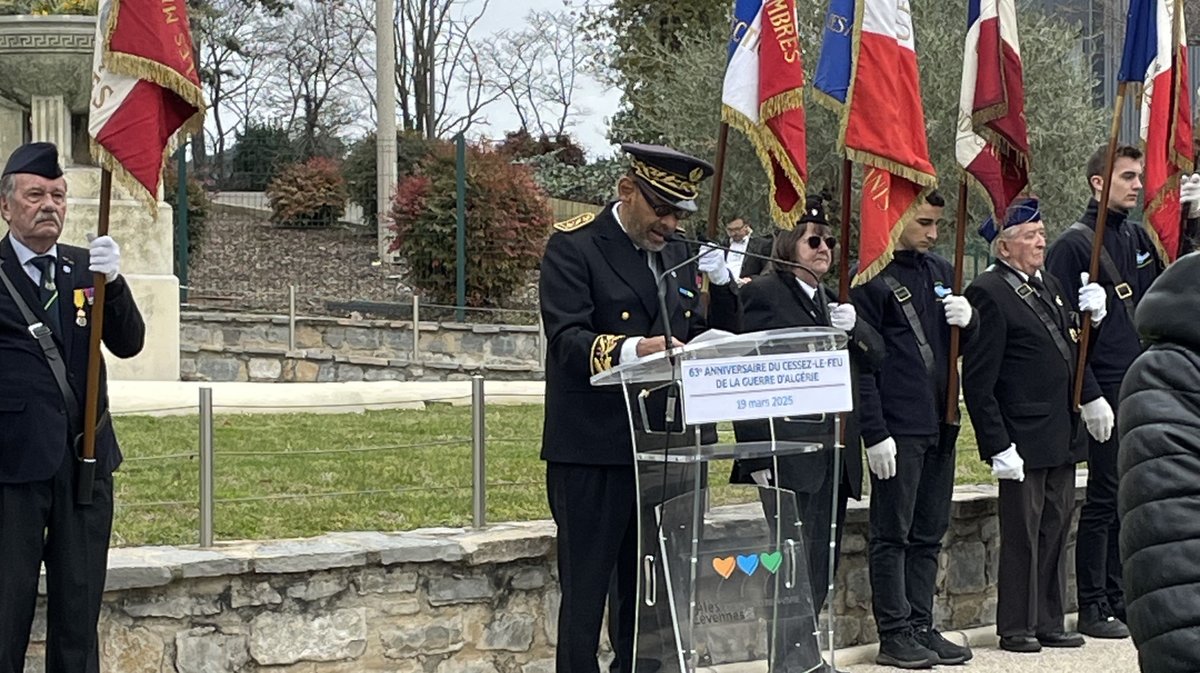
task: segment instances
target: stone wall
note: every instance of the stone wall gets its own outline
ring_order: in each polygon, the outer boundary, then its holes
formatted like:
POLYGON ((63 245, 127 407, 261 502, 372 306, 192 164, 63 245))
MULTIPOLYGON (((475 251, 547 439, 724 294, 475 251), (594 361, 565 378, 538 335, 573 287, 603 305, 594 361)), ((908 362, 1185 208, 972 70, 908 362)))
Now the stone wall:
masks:
POLYGON ((479 373, 496 380, 541 379, 543 340, 539 326, 501 325, 419 321, 420 342, 414 353, 412 321, 375 320, 297 317, 294 330, 295 348, 290 348, 291 329, 288 316, 227 313, 187 312, 182 314, 181 341, 181 376, 184 380, 304 382, 402 380, 460 380, 479 373))
MULTIPOLYGON (((498 525, 484 530, 429 529, 400 533, 334 533, 313 539, 220 545, 212 549, 162 547, 113 549, 100 627, 103 670, 124 673, 359 673, 363 671, 395 671, 405 673, 551 673, 559 602, 553 559, 554 524, 541 521, 498 525)), ((940 562, 936 617, 944 630, 978 627, 994 622, 998 533, 995 486, 960 488, 955 495, 952 524, 940 562)), ((866 566, 866 504, 854 502, 848 516, 843 563, 835 596, 840 647, 876 641, 866 566)), ((762 525, 759 505, 718 508, 712 515, 722 531, 762 525)), ((45 598, 40 600, 25 672, 42 671, 45 654, 45 598)), ((1082 498, 1082 479, 1077 485, 1077 507, 1082 498)))

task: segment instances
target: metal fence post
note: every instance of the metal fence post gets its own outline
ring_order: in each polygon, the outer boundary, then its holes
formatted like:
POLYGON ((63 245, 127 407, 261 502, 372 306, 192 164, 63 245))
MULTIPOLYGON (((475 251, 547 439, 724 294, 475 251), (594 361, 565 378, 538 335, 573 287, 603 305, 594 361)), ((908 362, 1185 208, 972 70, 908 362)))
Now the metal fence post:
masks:
POLYGON ((411 361, 415 364, 420 362, 419 329, 419 306, 420 304, 419 295, 414 294, 412 298, 412 332, 413 336, 411 361))
POLYGON ((296 285, 289 285, 289 303, 288 326, 289 331, 288 342, 288 347, 290 351, 296 350, 296 285))
POLYGON ((214 496, 213 410, 212 388, 202 386, 199 390, 199 460, 200 470, 199 493, 199 542, 201 547, 211 547, 214 541, 213 522, 214 496))
POLYGON ((473 527, 482 528, 486 523, 486 477, 485 454, 485 410, 484 377, 480 375, 473 375, 471 391, 472 399, 472 435, 473 513, 473 527))

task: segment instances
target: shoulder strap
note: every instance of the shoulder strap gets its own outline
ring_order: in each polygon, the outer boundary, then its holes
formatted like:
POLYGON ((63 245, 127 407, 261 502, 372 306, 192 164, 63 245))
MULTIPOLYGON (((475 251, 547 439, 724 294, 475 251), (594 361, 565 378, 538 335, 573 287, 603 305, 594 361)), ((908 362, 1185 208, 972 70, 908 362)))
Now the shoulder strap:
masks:
POLYGON ((1061 355, 1073 371, 1075 360, 1060 328, 1049 313, 1045 304, 1036 297, 1036 291, 1027 283, 1022 281, 1013 273, 997 269, 993 273, 998 273, 1004 280, 1037 316, 1050 335, 1061 355))
POLYGON ((68 381, 65 364, 50 329, 39 320, 25 301, 4 270, 2 261, 0 261, 0 278, 28 325, 28 331, 38 343, 46 358, 64 401, 70 428, 70 438, 74 437, 82 428, 81 415, 77 399, 68 381))
MULTIPOLYGON (((1135 307, 1132 297, 1133 293, 1132 288, 1128 283, 1123 281, 1114 262, 1103 244, 1100 249, 1100 265, 1104 273, 1112 284, 1114 292, 1124 305, 1130 323, 1134 325, 1135 307)), ((1068 228, 1080 232, 1084 235, 1090 249, 1094 243, 1094 231, 1086 225, 1080 222, 1076 222, 1068 228)))
POLYGON ((922 360, 932 382, 936 371, 933 353, 922 324, 911 301, 912 296, 910 291, 891 276, 881 272, 880 276, 888 287, 899 304, 906 319, 915 337, 922 360))

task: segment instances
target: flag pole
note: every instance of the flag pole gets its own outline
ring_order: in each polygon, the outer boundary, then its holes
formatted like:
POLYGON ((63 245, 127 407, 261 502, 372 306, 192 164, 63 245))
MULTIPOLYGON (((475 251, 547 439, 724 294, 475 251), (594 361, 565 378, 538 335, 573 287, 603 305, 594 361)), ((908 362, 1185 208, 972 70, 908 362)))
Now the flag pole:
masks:
POLYGON ((713 180, 713 194, 710 202, 706 235, 711 240, 715 240, 718 235, 718 222, 723 184, 723 179, 729 131, 729 125, 726 121, 720 124, 713 180))
MULTIPOLYGON (((1112 172, 1114 167, 1117 142, 1127 90, 1127 81, 1121 81, 1118 86, 1107 151, 1104 173, 1102 177, 1103 183, 1100 197, 1095 230, 1093 238, 1089 269, 1089 281, 1096 282, 1099 274, 1099 264, 1106 224, 1108 209, 1107 203, 1110 193, 1112 172)), ((1091 330, 1091 312, 1083 312, 1078 349, 1073 396, 1074 409, 1080 409, 1082 390, 1091 330)))
POLYGON ((839 302, 844 303, 849 302, 850 270, 850 255, 851 199, 852 163, 850 159, 844 158, 842 164, 841 187, 841 204, 840 221, 841 219, 839 262, 839 302))
MULTIPOLYGON (((101 361, 100 347, 103 330, 106 281, 105 273, 93 273, 94 283, 94 293, 91 311, 91 329, 89 335, 85 400, 83 415, 83 436, 79 459, 79 470, 76 485, 76 502, 81 505, 91 505, 96 465, 95 449, 101 361)), ((100 185, 97 237, 108 235, 110 217, 112 173, 107 169, 102 169, 100 185)))
MULTIPOLYGON (((960 176, 956 221, 954 268, 952 291, 954 295, 962 295, 965 239, 965 232, 967 224, 967 210, 969 195, 968 186, 965 176, 960 176)), ((951 326, 950 333, 947 402, 945 422, 952 425, 957 421, 959 376, 958 365, 960 350, 961 329, 957 326, 951 326)))

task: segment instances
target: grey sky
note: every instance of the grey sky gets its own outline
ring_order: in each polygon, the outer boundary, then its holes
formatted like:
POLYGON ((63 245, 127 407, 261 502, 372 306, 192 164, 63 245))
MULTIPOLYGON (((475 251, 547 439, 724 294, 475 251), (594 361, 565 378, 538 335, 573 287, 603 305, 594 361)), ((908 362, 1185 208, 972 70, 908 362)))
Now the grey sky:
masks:
MULTIPOLYGON (((571 131, 593 159, 609 155, 614 151, 606 138, 608 120, 618 109, 620 92, 605 90, 601 85, 589 78, 581 77, 575 97, 579 108, 585 111, 576 121, 576 125, 571 131)), ((509 29, 521 29, 525 24, 525 18, 530 10, 557 10, 563 8, 564 0, 491 0, 483 19, 475 28, 487 34, 509 29)), ((488 126, 477 129, 477 134, 499 139, 505 131, 514 130, 519 124, 518 118, 507 102, 499 101, 487 110, 488 126)), ((466 0, 464 10, 473 13, 483 4, 483 0, 466 0)), ((573 0, 575 5, 580 4, 580 0, 573 0)), ((594 5, 597 0, 591 0, 594 5)))

